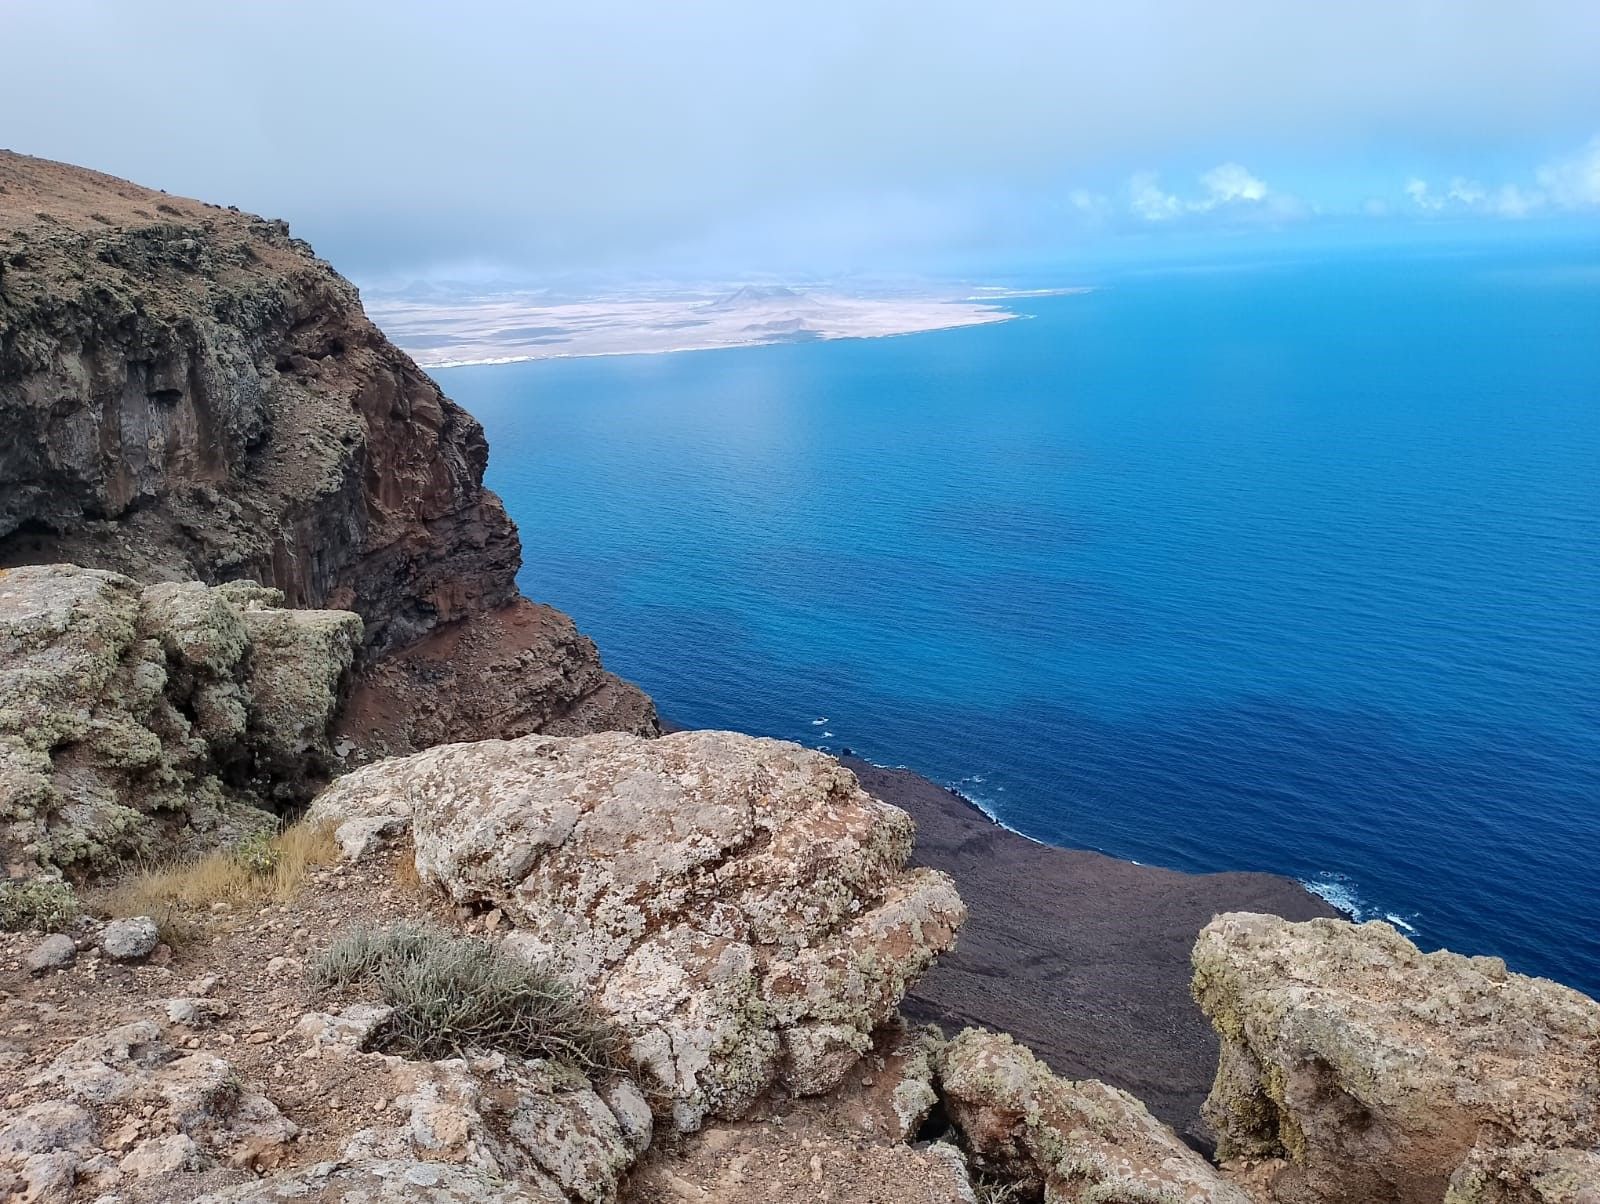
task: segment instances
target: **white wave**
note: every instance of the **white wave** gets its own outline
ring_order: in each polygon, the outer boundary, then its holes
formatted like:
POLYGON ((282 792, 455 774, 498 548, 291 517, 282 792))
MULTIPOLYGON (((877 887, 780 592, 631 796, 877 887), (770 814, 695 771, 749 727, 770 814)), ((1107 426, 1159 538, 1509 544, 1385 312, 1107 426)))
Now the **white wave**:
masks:
POLYGON ((1383 920, 1411 935, 1419 935, 1419 930, 1413 922, 1418 916, 1414 912, 1408 916, 1374 906, 1362 897, 1353 879, 1343 874, 1323 872, 1308 880, 1301 880, 1301 885, 1355 922, 1362 923, 1374 920, 1383 920))
POLYGON ((824 730, 821 735, 825 738, 833 737, 834 733, 830 731, 824 730))
POLYGON ((1322 873, 1309 880, 1301 880, 1301 885, 1339 911, 1357 922, 1370 918, 1352 880, 1345 875, 1330 873, 1322 873))

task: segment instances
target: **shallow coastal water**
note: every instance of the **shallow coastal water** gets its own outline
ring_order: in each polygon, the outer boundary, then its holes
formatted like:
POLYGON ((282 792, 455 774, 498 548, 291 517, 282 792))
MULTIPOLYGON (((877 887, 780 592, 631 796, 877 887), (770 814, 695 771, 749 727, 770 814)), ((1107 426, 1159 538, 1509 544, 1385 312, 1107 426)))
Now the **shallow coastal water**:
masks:
POLYGON ((1201 271, 1101 273, 1094 293, 1019 302, 1029 320, 901 338, 453 369, 437 376, 486 426, 493 450, 489 476, 523 530, 526 592, 571 612, 619 673, 639 681, 678 724, 737 727, 900 763, 959 788, 1027 835, 1183 869, 1264 869, 1295 875, 1370 918, 1388 915, 1431 945, 1504 955, 1513 966, 1600 993, 1600 254, 1566 248, 1382 262, 1358 257, 1201 271))

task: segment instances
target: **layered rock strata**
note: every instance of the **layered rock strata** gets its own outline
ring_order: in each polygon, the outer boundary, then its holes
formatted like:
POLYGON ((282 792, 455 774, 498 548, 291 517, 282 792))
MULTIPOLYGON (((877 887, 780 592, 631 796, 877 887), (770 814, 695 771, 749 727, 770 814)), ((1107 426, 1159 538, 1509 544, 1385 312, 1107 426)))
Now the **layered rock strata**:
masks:
POLYGON ((352 609, 365 621, 360 735, 381 750, 408 750, 425 742, 616 724, 645 734, 655 731, 654 709, 640 692, 603 672, 594 649, 564 618, 519 596, 520 540, 499 499, 481 485, 488 453, 482 429, 365 318, 355 289, 279 223, 156 192, 96 173, 0 151, 0 423, 0 565, 63 560, 118 571, 141 581, 250 579, 282 590, 288 607, 352 609), (431 675, 441 645, 467 649, 456 670, 473 689, 461 691, 431 675))
POLYGON ((47 868, 77 873, 107 868, 117 861, 171 852, 189 841, 211 842, 268 822, 262 808, 304 802, 326 779, 335 761, 328 733, 361 639, 362 621, 349 611, 283 610, 281 593, 247 582, 211 588, 195 583, 141 586, 120 574, 53 564, 0 570, 0 851, 13 878, 47 868))
POLYGON ((1388 924, 1316 920, 1297 924, 1264 915, 1228 914, 1208 924, 1194 950, 1194 993, 1222 1037, 1222 1060, 1206 1110, 1225 1160, 1279 1160, 1271 1197, 1286 1204, 1330 1204, 1354 1200, 1417 1204, 1587 1204, 1600 1198, 1600 1004, 1557 983, 1511 974, 1499 959, 1421 952, 1388 924))
POLYGON ((838 1083, 923 969, 952 943, 965 911, 949 879, 936 871, 904 869, 914 836, 909 816, 868 796, 833 758, 790 744, 723 732, 684 732, 652 740, 611 733, 570 739, 539 736, 443 747, 366 767, 344 777, 316 800, 310 815, 344 824, 403 817, 411 823, 417 872, 463 905, 496 909, 516 927, 506 943, 576 986, 628 1034, 647 1087, 680 1130, 696 1130, 708 1116, 737 1117, 775 1081, 798 1094, 820 1094, 838 1083))

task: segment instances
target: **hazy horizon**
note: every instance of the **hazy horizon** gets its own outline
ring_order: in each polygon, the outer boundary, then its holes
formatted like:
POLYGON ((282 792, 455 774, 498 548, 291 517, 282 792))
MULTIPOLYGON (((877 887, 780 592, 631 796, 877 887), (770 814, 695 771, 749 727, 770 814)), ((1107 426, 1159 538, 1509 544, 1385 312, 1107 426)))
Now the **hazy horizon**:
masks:
POLYGON ((1600 231, 1600 74, 1592 66, 1600 6, 1551 0, 1517 6, 1414 0, 1309 9, 1248 0, 1202 10, 1143 1, 1107 10, 1032 0, 974 6, 882 0, 776 12, 720 1, 679 10, 622 2, 567 6, 464 5, 446 15, 424 4, 232 6, 20 0, 1 17, 19 53, 0 82, 0 145, 129 177, 140 183, 280 217, 363 284, 412 279, 813 276, 962 270, 966 265, 1055 260, 1338 239, 1401 241, 1515 235, 1538 229, 1600 231))

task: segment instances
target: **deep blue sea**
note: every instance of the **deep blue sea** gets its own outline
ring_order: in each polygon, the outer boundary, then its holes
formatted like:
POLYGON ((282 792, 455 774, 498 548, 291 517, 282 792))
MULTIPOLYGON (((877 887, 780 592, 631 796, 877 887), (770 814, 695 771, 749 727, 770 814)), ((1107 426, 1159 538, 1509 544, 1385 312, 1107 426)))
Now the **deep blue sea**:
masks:
MULTIPOLYGON (((1038 839, 1189 870, 1260 869, 1295 875, 1364 918, 1391 917, 1423 944, 1487 954, 1600 995, 1600 247, 1410 257, 1338 255, 1290 263, 1095 272, 1093 293, 1016 301, 1026 320, 920 336, 452 369, 438 377, 485 424, 492 444, 489 478, 522 528, 525 592, 573 613, 614 670, 641 683, 679 725, 746 729, 905 765, 970 795, 1004 823, 1038 839)), ((1050 283, 1084 283, 1065 268, 1050 283)))

